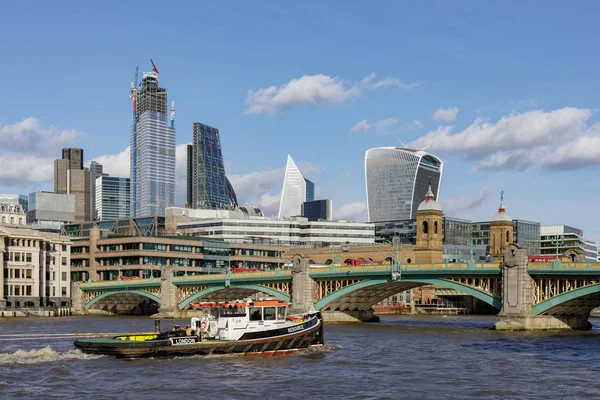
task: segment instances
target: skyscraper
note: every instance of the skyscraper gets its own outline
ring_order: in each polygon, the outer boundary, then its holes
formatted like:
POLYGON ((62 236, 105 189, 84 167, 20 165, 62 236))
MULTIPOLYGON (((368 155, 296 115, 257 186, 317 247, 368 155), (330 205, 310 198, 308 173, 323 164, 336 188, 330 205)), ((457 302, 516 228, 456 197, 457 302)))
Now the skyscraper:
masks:
POLYGON ((304 178, 296 165, 290 155, 288 155, 281 198, 278 218, 288 218, 294 216, 300 216, 301 214, 302 203, 314 200, 314 184, 310 181, 304 178))
POLYGON ((437 157, 422 150, 394 147, 382 147, 367 150, 365 157, 365 169, 368 218, 369 222, 376 222, 415 219, 418 206, 427 193, 430 179, 433 192, 438 199, 443 166, 443 162, 437 157))
POLYGON ((132 216, 164 216, 166 207, 174 206, 175 200, 175 147, 174 104, 171 108, 170 124, 167 117, 167 90, 159 86, 158 71, 155 66, 154 72, 142 74, 142 81, 139 88, 132 84, 132 94, 134 109, 134 120, 130 134, 130 142, 131 152, 130 156, 131 198, 132 216))
POLYGON ((219 134, 219 129, 196 122, 193 125, 193 140, 192 147, 188 146, 188 189, 187 198, 189 207, 197 209, 237 209, 237 200, 233 188, 226 177, 219 134))
POLYGON ((66 148, 62 150, 62 159, 54 160, 54 192, 58 194, 73 194, 75 199, 75 222, 82 222, 91 220, 91 176, 89 168, 83 168, 83 150, 79 148, 66 148))
POLYGON ((122 218, 126 218, 130 216, 130 178, 122 178, 106 176, 101 176, 97 178, 95 185, 96 189, 95 193, 97 212, 98 214, 97 219, 102 220, 122 218))
POLYGON ((90 165, 91 187, 91 216, 92 220, 97 220, 98 216, 96 204, 96 178, 104 176, 108 176, 108 174, 103 173, 103 165, 95 161, 91 161, 90 165))

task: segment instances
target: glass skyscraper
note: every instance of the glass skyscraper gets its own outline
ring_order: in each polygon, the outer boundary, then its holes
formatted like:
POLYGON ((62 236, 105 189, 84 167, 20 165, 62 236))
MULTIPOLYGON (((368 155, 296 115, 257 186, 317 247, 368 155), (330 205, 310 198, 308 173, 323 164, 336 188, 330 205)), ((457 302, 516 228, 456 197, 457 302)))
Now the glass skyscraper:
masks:
POLYGON ((407 148, 389 147, 367 149, 365 157, 365 168, 368 218, 369 222, 378 222, 415 219, 418 206, 427 193, 430 179, 433 193, 438 198, 443 166, 443 162, 437 157, 422 150, 415 150, 407 148))
POLYGON ((95 186, 96 191, 94 195, 95 199, 97 215, 97 220, 107 220, 121 218, 126 218, 130 216, 130 178, 124 178, 105 176, 101 176, 96 179, 95 186))
POLYGON ((288 155, 280 204, 278 218, 288 218, 294 216, 301 216, 302 204, 308 201, 314 201, 314 183, 304 178, 296 165, 290 155, 288 155))
POLYGON ((142 82, 139 88, 132 89, 134 100, 134 124, 131 130, 130 140, 131 152, 130 156, 131 196, 131 202, 132 216, 164 216, 166 207, 174 206, 175 200, 175 143, 174 110, 173 106, 170 125, 167 116, 167 90, 160 87, 157 73, 143 73, 142 82))
POLYGON ((218 128, 195 122, 193 126, 193 145, 188 147, 188 158, 187 201, 189 207, 197 209, 237 209, 237 199, 232 186, 226 177, 218 128))

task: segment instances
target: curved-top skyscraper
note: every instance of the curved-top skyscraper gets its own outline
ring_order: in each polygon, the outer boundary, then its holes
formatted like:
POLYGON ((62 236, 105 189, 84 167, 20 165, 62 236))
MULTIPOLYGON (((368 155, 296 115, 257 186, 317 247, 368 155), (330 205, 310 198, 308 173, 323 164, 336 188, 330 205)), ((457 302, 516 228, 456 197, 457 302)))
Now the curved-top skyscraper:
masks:
POLYGON ((431 177, 431 186, 437 200, 443 167, 443 161, 435 156, 422 150, 394 147, 381 147, 367 150, 365 156, 365 170, 368 216, 369 222, 376 222, 415 219, 417 207, 428 191, 429 179, 431 177))

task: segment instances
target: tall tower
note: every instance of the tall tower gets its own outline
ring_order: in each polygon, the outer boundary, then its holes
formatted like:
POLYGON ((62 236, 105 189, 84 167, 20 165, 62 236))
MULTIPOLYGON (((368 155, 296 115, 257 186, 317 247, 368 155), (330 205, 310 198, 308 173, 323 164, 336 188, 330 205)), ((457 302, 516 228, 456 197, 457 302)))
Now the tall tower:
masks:
POLYGON ((436 202, 430 183, 424 200, 419 205, 416 214, 417 235, 415 252, 416 262, 420 263, 441 262, 443 251, 443 236, 442 231, 443 213, 440 204, 436 202))
POLYGON ((219 129, 196 122, 193 125, 193 142, 191 149, 188 145, 188 206, 197 209, 237 209, 237 201, 232 187, 226 177, 219 133, 219 129))
POLYGON ((95 161, 91 161, 90 165, 91 187, 91 219, 96 221, 98 217, 98 213, 96 205, 96 179, 105 176, 109 175, 103 172, 103 165, 95 161))
POLYGON ((83 150, 80 148, 64 148, 62 151, 62 159, 58 159, 54 161, 54 192, 58 194, 73 194, 75 199, 75 222, 83 222, 91 220, 91 176, 89 168, 83 168, 83 150))
POLYGON ((295 216, 301 216, 302 204, 307 201, 314 201, 314 183, 304 178, 300 171, 294 162, 290 155, 288 155, 280 204, 278 218, 287 218, 295 216))
POLYGON ((142 81, 139 87, 132 85, 132 95, 134 107, 134 121, 130 133, 130 146, 131 204, 133 217, 148 216, 164 216, 166 207, 174 206, 175 200, 175 141, 174 114, 172 114, 173 119, 169 119, 167 100, 167 90, 159 86, 158 70, 154 65, 153 72, 142 73, 142 81))
POLYGON ((416 215, 417 207, 428 191, 428 177, 431 184, 432 193, 439 198, 439 190, 443 168, 443 161, 435 156, 422 150, 417 150, 404 147, 381 147, 367 150, 365 156, 365 172, 368 218, 369 222, 381 222, 414 219, 416 215))
POLYGON ((501 257, 505 247, 509 244, 513 242, 513 220, 507 213, 503 201, 503 192, 501 192, 501 201, 497 212, 490 223, 490 254, 494 259, 498 259, 501 257))

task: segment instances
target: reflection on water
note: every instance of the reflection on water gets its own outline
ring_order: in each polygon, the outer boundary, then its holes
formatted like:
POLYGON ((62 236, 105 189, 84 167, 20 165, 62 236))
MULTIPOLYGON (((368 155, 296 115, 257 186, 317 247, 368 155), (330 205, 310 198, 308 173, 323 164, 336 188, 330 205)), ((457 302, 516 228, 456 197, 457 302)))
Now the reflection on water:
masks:
MULTIPOLYGON (((125 398, 161 399, 166 397, 198 398, 210 395, 219 398, 323 398, 559 398, 600 397, 600 332, 600 319, 592 318, 595 330, 588 332, 497 332, 489 329, 496 318, 488 316, 388 316, 378 324, 327 324, 325 332, 327 348, 294 356, 271 358, 247 358, 235 356, 199 356, 170 359, 119 360, 109 357, 84 355, 72 347, 73 337, 60 338, 56 335, 77 332, 128 332, 153 330, 153 321, 145 317, 83 317, 11 319, 0 320, 0 398, 58 398, 120 399, 125 398), (16 333, 54 336, 50 339, 8 340, 16 333)), ((185 321, 163 321, 163 329, 176 323, 185 325, 185 321)))

